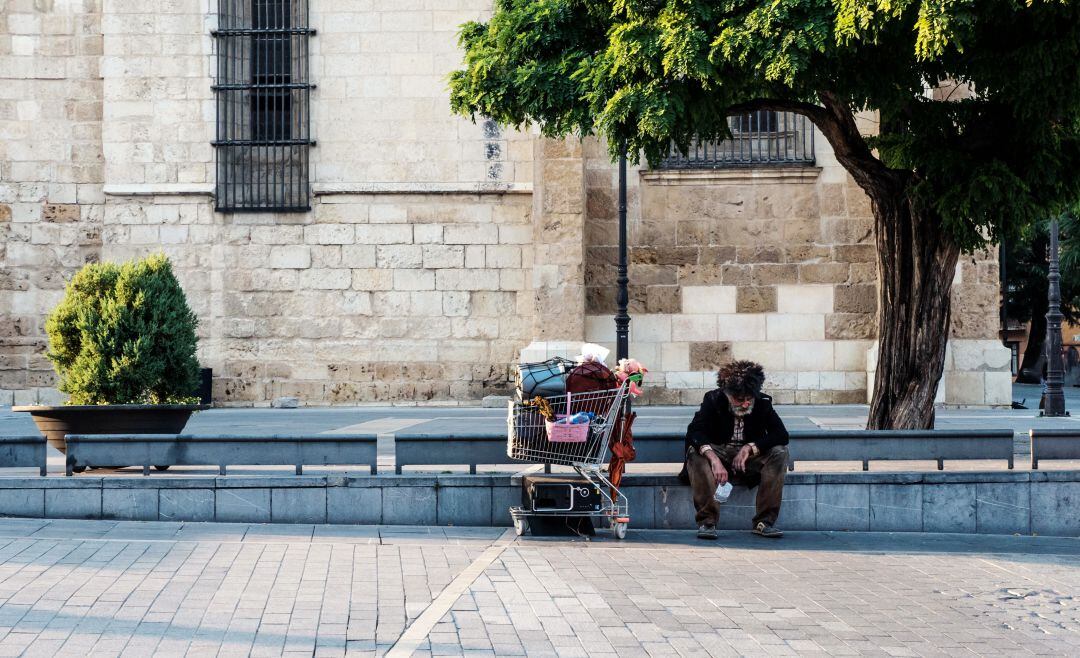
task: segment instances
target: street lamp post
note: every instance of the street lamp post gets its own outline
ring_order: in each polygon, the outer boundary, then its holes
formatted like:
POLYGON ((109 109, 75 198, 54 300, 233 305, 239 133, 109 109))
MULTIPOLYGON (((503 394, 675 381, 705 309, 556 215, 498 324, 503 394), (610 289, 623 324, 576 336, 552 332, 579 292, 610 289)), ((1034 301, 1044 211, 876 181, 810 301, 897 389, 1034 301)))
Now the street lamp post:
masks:
POLYGON ((1048 277, 1049 284, 1046 341, 1047 371, 1044 398, 1044 409, 1042 415, 1049 417, 1067 416, 1063 388, 1064 366, 1062 355, 1061 325, 1063 316, 1060 310, 1061 297, 1059 259, 1059 228, 1058 219, 1054 218, 1051 223, 1049 272, 1048 277))
POLYGON ((628 313, 628 303, 629 299, 628 288, 627 235, 627 207, 626 174, 627 166, 624 143, 620 152, 618 170, 618 236, 619 242, 618 249, 619 257, 617 281, 617 312, 615 316, 616 334, 616 359, 629 358, 628 344, 630 317, 628 313))

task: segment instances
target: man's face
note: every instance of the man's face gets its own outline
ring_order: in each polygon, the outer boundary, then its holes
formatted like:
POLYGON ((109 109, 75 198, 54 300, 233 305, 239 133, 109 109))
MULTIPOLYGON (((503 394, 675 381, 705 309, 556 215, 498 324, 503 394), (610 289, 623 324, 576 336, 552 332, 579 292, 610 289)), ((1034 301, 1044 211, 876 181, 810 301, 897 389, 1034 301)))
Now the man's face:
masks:
POLYGON ((752 395, 745 396, 739 395, 734 395, 725 392, 729 405, 732 414, 736 416, 746 416, 752 412, 755 399, 752 395))

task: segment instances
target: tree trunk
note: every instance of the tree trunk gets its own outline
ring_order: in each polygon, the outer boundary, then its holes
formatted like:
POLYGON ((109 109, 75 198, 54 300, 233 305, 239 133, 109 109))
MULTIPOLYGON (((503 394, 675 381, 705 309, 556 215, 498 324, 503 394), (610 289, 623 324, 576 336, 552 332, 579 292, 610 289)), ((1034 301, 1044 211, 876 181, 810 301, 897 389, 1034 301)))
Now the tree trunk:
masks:
POLYGON ((1015 382, 1030 384, 1039 384, 1042 380, 1042 369, 1045 362, 1045 344, 1047 332, 1047 325, 1046 314, 1048 310, 1048 301, 1044 298, 1037 298, 1032 301, 1032 313, 1027 342, 1023 358, 1015 382))
POLYGON ((940 231, 940 223, 930 210, 913 207, 901 186, 888 190, 877 189, 872 196, 875 216, 879 281, 878 337, 879 341, 876 375, 867 429, 932 429, 934 425, 934 400, 943 369, 951 315, 951 287, 960 250, 940 231))
MULTIPOLYGON (((1046 316, 1049 307, 1048 292, 1049 282, 1038 279, 1040 286, 1035 284, 1033 294, 1028 295, 1026 301, 1030 306, 1030 324, 1028 334, 1028 340, 1016 380, 1019 383, 1038 384, 1042 382, 1042 369, 1045 363, 1045 344, 1047 333, 1047 321, 1046 316)), ((1048 270, 1049 265, 1046 257, 1049 246, 1049 238, 1040 233, 1032 242, 1031 247, 1032 262, 1044 264, 1048 270)))

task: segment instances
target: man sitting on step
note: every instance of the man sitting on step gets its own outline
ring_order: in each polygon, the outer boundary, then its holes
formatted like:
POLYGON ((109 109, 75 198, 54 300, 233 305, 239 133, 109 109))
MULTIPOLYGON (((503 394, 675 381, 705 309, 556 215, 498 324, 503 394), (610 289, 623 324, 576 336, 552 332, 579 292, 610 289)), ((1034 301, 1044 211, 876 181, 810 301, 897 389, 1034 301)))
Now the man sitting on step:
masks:
POLYGON ((756 512, 752 522, 752 532, 763 537, 778 538, 783 534, 775 525, 781 507, 783 486, 788 462, 788 432, 773 407, 771 398, 761 392, 765 377, 763 367, 751 361, 735 361, 720 368, 717 375, 718 388, 706 394, 700 408, 687 429, 685 466, 680 478, 692 487, 699 539, 716 539, 719 504, 714 497, 717 487, 727 482, 752 488, 757 485, 756 512))

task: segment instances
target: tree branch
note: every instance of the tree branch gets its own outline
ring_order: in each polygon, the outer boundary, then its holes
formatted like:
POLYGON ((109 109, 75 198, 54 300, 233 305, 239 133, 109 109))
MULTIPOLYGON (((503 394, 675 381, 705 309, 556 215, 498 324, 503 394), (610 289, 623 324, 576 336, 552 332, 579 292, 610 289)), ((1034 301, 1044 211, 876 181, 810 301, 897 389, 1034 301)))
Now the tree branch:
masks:
POLYGON ((900 183, 900 172, 888 168, 872 153, 858 129, 852 111, 830 91, 818 92, 823 105, 791 100, 762 98, 729 106, 728 111, 737 113, 761 110, 795 112, 807 116, 821 131, 832 147, 837 159, 867 193, 875 197, 883 185, 900 183))

